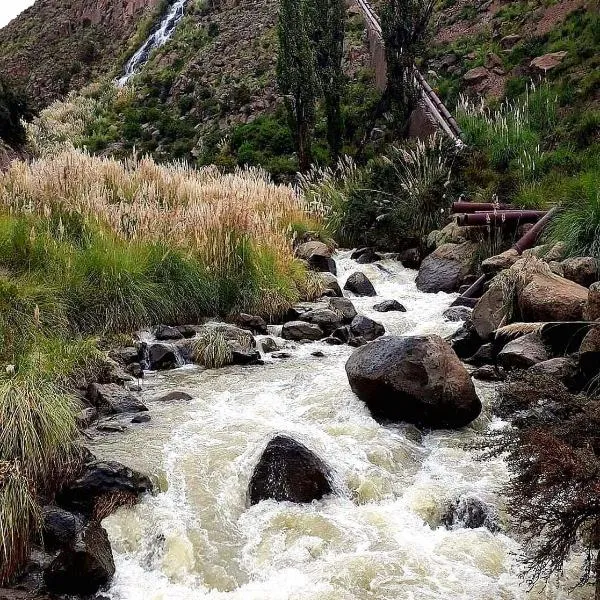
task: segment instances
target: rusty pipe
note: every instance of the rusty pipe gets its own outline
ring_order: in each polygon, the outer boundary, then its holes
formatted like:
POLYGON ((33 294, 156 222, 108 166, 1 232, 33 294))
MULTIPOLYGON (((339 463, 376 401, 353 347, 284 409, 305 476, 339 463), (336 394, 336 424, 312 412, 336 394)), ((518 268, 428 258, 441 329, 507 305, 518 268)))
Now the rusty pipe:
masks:
POLYGON ((518 254, 520 255, 526 250, 533 246, 548 223, 558 211, 558 207, 554 207, 548 212, 524 235, 513 245, 513 248, 517 250, 518 254))
POLYGON ((479 212, 471 214, 463 214, 457 216, 457 223, 460 226, 477 225, 501 225, 505 223, 530 222, 535 222, 547 215, 545 211, 523 210, 499 210, 491 212, 479 212))

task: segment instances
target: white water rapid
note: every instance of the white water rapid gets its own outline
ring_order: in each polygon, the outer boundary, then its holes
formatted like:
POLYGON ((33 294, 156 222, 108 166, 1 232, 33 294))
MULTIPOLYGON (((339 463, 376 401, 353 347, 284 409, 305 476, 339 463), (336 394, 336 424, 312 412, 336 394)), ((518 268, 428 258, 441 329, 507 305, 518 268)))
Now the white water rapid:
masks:
POLYGON ((117 85, 123 87, 143 66, 147 61, 152 51, 157 48, 165 44, 172 36, 178 24, 185 14, 185 6, 188 0, 175 0, 168 10, 160 25, 156 31, 152 33, 126 64, 123 76, 117 80, 117 85))
MULTIPOLYGON (((143 499, 134 509, 121 509, 103 522, 113 543, 117 572, 107 596, 113 600, 511 600, 523 599, 580 600, 589 597, 589 590, 570 588, 578 581, 579 557, 567 565, 565 580, 529 588, 519 580, 519 543, 504 532, 491 533, 488 529, 444 528, 439 519, 447 504, 463 494, 473 494, 494 507, 502 524, 507 525, 499 490, 508 475, 502 460, 479 462, 466 445, 491 423, 488 408, 494 387, 477 383, 485 408, 475 423, 461 431, 437 431, 420 436, 413 426, 380 426, 350 390, 343 366, 353 349, 345 346, 332 347, 319 342, 295 346, 290 359, 268 359, 265 366, 227 368, 209 371, 190 366, 150 376, 145 383, 145 398, 151 410, 152 422, 97 440, 91 448, 99 457, 117 460, 155 476, 162 484, 163 492, 143 499), (336 494, 307 506, 269 501, 247 508, 246 496, 249 479, 263 449, 275 433, 287 433, 316 452, 334 471, 336 494), (189 402, 159 404, 151 399, 173 390, 188 391, 195 399, 189 402), (325 358, 312 357, 311 352, 322 350, 325 358)), ((415 273, 388 259, 373 265, 357 265, 345 251, 337 257, 341 284, 353 270, 363 270, 376 286, 378 298, 353 298, 358 311, 384 323, 389 334, 450 333, 458 326, 444 321, 441 314, 454 297, 444 294, 422 294, 414 285, 415 273), (394 298, 406 305, 407 313, 376 313, 371 308, 377 301, 394 298)))

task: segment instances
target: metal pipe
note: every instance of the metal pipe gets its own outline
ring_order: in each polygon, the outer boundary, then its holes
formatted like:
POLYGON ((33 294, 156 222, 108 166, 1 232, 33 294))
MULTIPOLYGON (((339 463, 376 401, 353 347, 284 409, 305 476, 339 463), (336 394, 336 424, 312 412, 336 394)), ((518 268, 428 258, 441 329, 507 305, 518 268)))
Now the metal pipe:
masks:
POLYGON ((454 213, 472 213, 484 211, 485 212, 491 212, 495 210, 510 210, 514 208, 508 204, 480 203, 464 201, 458 201, 453 203, 452 204, 451 211, 454 213))
POLYGON ((518 254, 520 255, 526 250, 533 247, 546 225, 558 211, 558 207, 554 207, 548 212, 524 235, 513 245, 513 248, 517 250, 518 254))
POLYGON ((535 222, 547 215, 545 211, 524 210, 500 210, 491 212, 481 212, 470 214, 457 215, 457 223, 460 226, 475 225, 501 225, 505 223, 526 222, 535 222))

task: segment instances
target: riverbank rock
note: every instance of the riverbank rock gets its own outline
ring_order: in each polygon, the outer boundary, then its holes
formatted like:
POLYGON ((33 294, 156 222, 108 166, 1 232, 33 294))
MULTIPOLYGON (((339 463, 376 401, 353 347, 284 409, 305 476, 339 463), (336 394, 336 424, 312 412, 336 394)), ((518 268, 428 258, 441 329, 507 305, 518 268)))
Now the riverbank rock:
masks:
POLYGON ((42 537, 44 549, 51 552, 70 545, 75 538, 84 526, 84 522, 82 518, 70 512, 55 506, 47 506, 42 509, 42 537))
POLYGON ((518 338, 505 345, 498 355, 498 362, 505 370, 518 369, 527 369, 533 365, 547 361, 551 358, 547 348, 538 334, 532 333, 518 338))
POLYGON ((331 298, 329 301, 329 308, 337 313, 341 316, 344 323, 351 323, 353 319, 357 316, 357 312, 355 307, 351 300, 346 298, 331 298))
POLYGON ((245 330, 249 330, 252 334, 263 335, 268 333, 267 323, 262 317, 245 313, 240 313, 237 317, 237 322, 240 327, 245 330))
POLYGON ((398 261, 406 268, 415 270, 419 268, 422 261, 420 249, 416 248, 410 248, 403 251, 398 255, 398 261))
POLYGON ((495 275, 501 271, 509 268, 515 264, 521 257, 516 249, 512 248, 497 255, 485 259, 481 264, 482 273, 495 275))
POLYGON ((529 370, 530 373, 553 378, 562 382, 570 389, 577 385, 579 380, 579 375, 576 361, 570 357, 556 357, 533 365, 529 370))
POLYGON ((583 372, 590 376, 596 375, 600 370, 600 324, 591 328, 585 336, 581 344, 579 351, 579 364, 583 372))
POLYGON ((534 322, 557 321, 576 321, 582 319, 588 296, 588 290, 583 286, 553 274, 535 273, 519 295, 519 303, 524 321, 534 322))
POLYGON ((599 280, 599 265, 597 260, 593 257, 577 257, 575 258, 568 258, 560 263, 562 267, 564 277, 569 280, 575 282, 584 287, 588 287, 599 280))
POLYGON ((357 338, 361 338, 367 342, 374 340, 379 337, 383 336, 385 333, 385 329, 383 325, 363 315, 357 315, 351 323, 349 328, 351 335, 357 338))
POLYGON ((87 396, 91 403, 101 411, 108 414, 112 414, 131 413, 147 411, 148 409, 138 396, 131 392, 116 384, 101 384, 94 383, 89 386, 87 396))
POLYGON ((322 339, 325 335, 324 331, 319 326, 303 321, 289 321, 283 325, 281 337, 287 340, 296 341, 309 340, 314 341, 322 339))
POLYGON ((135 347, 120 347, 122 348, 117 348, 109 352, 109 358, 113 360, 119 364, 123 366, 129 366, 130 364, 138 362, 140 360, 140 356, 139 349, 135 347))
POLYGON ((442 315, 447 321, 454 322, 466 321, 471 318, 473 310, 472 308, 464 306, 454 306, 456 307, 451 307, 445 310, 442 315))
POLYGON ((340 313, 331 309, 317 309, 315 310, 307 311, 299 316, 297 320, 304 321, 319 326, 324 333, 329 334, 339 327, 343 324, 343 319, 340 313))
POLYGON ((328 477, 328 469, 322 460, 302 444, 287 436, 278 435, 269 442, 260 459, 252 475, 249 486, 249 499, 250 505, 254 505, 263 500, 273 499, 277 501, 286 501, 298 503, 309 503, 331 493, 332 489, 328 477))
POLYGON ((330 273, 325 273, 321 272, 320 275, 324 288, 324 296, 342 297, 343 293, 336 276, 330 273))
POLYGON ((482 345, 484 341, 479 337, 471 319, 464 321, 463 325, 448 339, 452 348, 459 358, 464 359, 473 356, 482 345))
POLYGON ((453 428, 465 426, 477 417, 481 411, 481 403, 468 373, 450 346, 437 335, 407 337, 384 337, 356 350, 346 364, 346 370, 352 390, 366 403, 375 418, 394 421, 404 421, 432 428, 453 428))
POLYGON ((443 244, 426 257, 421 264, 416 280, 417 287, 421 292, 436 293, 441 291, 449 293, 457 291, 474 269, 477 247, 475 243, 465 242, 461 244, 443 244))
POLYGON ((324 243, 317 241, 311 241, 304 243, 297 247, 296 252, 298 257, 306 261, 312 270, 320 272, 329 272, 335 275, 337 272, 336 264, 332 257, 333 251, 324 243))
POLYGON ((44 582, 49 591, 56 594, 66 594, 80 596, 87 596, 97 593, 101 588, 109 583, 115 572, 115 566, 111 546, 106 532, 98 523, 90 523, 77 534, 75 538, 67 548, 63 548, 44 572, 44 582))
POLYGON ((177 328, 165 325, 159 325, 154 331, 154 335, 157 340, 162 341, 170 341, 182 339, 184 336, 177 328))
POLYGON ((178 359, 174 345, 162 343, 156 343, 150 345, 147 350, 147 365, 149 369, 155 371, 172 369, 178 367, 178 359))
POLYGON ((396 300, 392 299, 393 300, 386 300, 373 306, 373 310, 380 312, 406 312, 406 308, 402 304, 396 300))
POLYGON ((357 296, 365 296, 369 297, 376 296, 376 292, 371 282, 363 272, 354 272, 349 276, 343 288, 353 293, 357 296))
POLYGON ((591 285, 588 291, 588 295, 586 303, 585 312, 585 318, 592 321, 599 320, 600 318, 600 282, 596 282, 591 285))
POLYGON ((143 494, 152 491, 153 487, 148 477, 115 461, 94 461, 85 465, 84 472, 68 485, 61 489, 57 497, 57 502, 61 507, 88 515, 93 513, 99 500, 106 498, 136 499, 143 494))

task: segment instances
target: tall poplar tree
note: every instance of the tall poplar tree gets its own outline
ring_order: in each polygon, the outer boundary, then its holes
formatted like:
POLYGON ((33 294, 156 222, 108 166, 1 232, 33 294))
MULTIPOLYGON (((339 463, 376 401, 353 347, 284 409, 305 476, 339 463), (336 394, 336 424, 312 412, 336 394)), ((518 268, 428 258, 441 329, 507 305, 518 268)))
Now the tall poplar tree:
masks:
POLYGON ((306 0, 280 0, 278 29, 279 49, 277 68, 277 75, 280 91, 285 97, 286 106, 295 135, 300 171, 309 170, 312 159, 311 136, 315 121, 315 104, 317 84, 314 55, 309 29, 311 21, 306 0))

